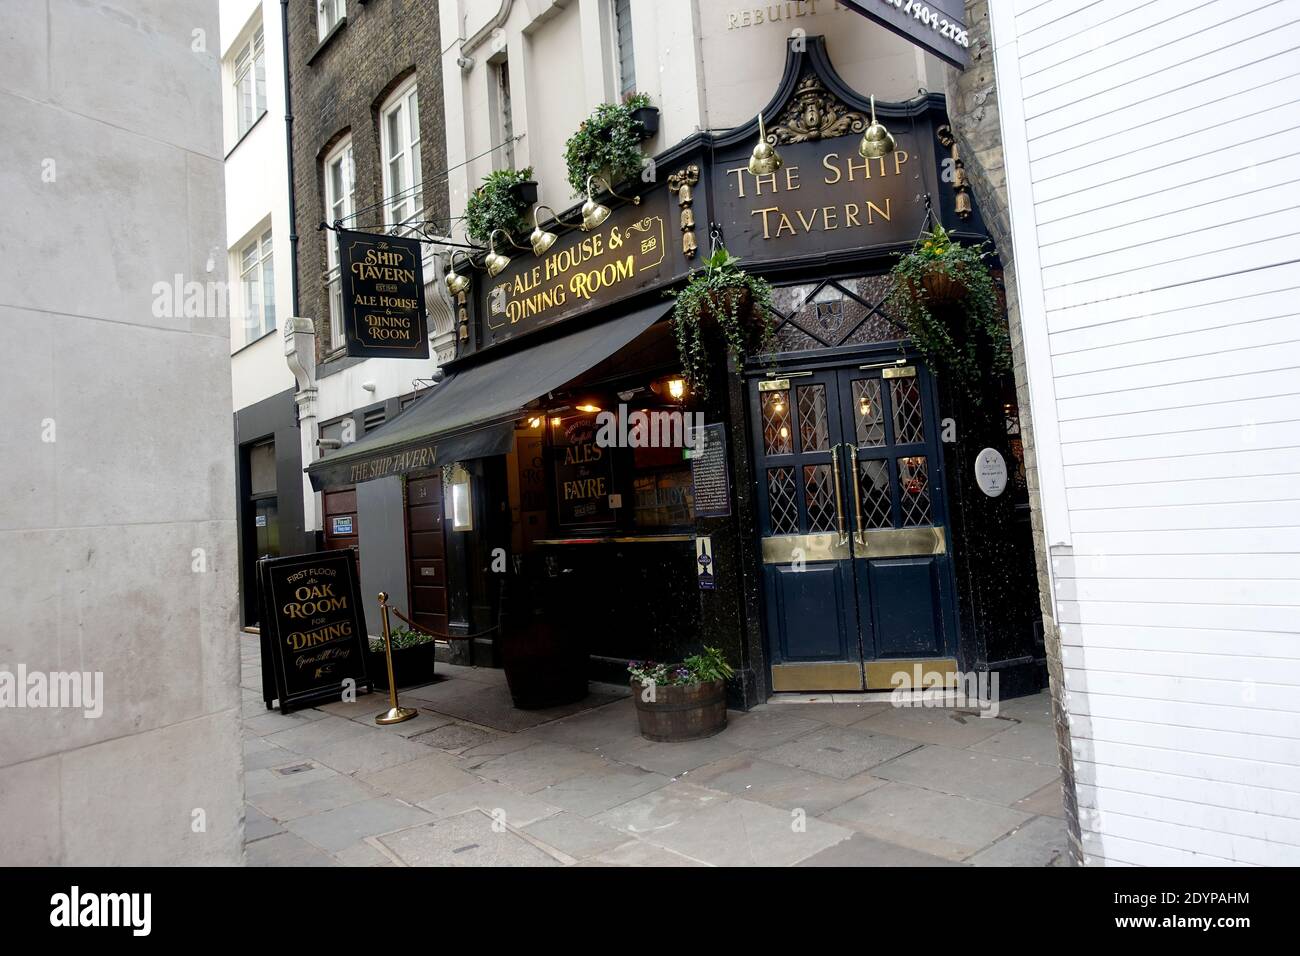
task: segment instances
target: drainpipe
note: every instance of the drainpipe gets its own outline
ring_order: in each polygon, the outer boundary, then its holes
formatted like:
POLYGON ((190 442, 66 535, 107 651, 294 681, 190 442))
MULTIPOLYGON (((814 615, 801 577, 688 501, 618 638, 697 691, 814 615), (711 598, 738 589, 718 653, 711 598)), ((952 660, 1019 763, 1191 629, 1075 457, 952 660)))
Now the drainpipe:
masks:
POLYGON ((291 246, 290 277, 292 301, 292 313, 295 317, 299 315, 298 267, 298 236, 296 228, 296 217, 293 145, 293 119, 291 101, 289 58, 290 51, 289 40, 288 0, 280 0, 282 35, 282 62, 284 78, 284 92, 286 147, 288 182, 288 198, 289 234, 291 246))

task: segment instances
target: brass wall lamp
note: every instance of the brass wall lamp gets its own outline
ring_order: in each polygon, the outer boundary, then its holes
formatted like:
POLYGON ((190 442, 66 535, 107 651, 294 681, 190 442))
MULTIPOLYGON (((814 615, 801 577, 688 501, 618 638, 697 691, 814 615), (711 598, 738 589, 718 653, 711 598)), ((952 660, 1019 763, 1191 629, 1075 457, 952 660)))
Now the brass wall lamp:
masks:
POLYGON ((495 244, 495 238, 498 233, 504 236, 509 243, 516 248, 526 250, 530 248, 516 243, 506 230, 497 227, 489 236, 489 251, 485 257, 484 263, 489 276, 494 277, 506 268, 511 262, 510 257, 496 251, 495 244))
POLYGON ((867 159, 880 158, 895 151, 896 143, 894 138, 883 125, 877 121, 874 104, 874 95, 870 97, 871 109, 871 122, 864 132, 859 145, 859 155, 867 159))
POLYGON ((626 197, 617 194, 608 182, 593 174, 587 178, 587 195, 581 211, 583 231, 589 231, 600 226, 609 216, 611 212, 609 207, 596 201, 594 197, 592 186, 593 182, 599 183, 601 187, 613 197, 625 201, 629 201, 635 205, 639 205, 641 201, 640 196, 626 197))
POLYGON ((541 228, 540 224, 540 210, 544 208, 549 211, 555 223, 564 226, 574 226, 580 224, 576 222, 564 222, 551 207, 541 203, 534 205, 534 229, 530 235, 530 243, 534 255, 541 256, 558 240, 558 234, 541 228))
POLYGON ((451 295, 456 296, 468 290, 472 283, 471 273, 461 273, 456 270, 456 255, 462 255, 472 268, 473 264, 468 255, 461 250, 454 250, 451 255, 449 268, 446 277, 446 286, 451 295))
POLYGON ((762 113, 758 114, 759 140, 752 152, 748 165, 748 169, 751 174, 757 176, 774 174, 782 165, 782 160, 776 150, 767 140, 762 113))

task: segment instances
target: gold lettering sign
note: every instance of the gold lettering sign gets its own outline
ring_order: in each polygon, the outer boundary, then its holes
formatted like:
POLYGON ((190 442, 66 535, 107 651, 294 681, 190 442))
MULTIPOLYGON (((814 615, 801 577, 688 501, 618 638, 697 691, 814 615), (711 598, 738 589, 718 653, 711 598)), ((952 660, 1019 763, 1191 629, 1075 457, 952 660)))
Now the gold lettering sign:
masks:
POLYGON ((576 234, 567 244, 558 246, 540 259, 529 258, 487 291, 485 323, 489 340, 493 342, 632 293, 657 278, 666 253, 664 216, 656 213, 610 223, 589 234, 576 234))
POLYGON ((387 455, 350 465, 350 481, 354 483, 434 466, 437 450, 431 446, 387 455))

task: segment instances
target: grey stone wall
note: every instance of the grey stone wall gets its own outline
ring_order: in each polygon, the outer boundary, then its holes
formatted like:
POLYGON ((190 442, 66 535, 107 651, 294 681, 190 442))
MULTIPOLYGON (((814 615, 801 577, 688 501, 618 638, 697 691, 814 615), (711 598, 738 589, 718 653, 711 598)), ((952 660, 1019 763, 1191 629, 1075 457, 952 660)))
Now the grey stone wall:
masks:
MULTIPOLYGON (((355 171, 355 208, 359 211, 383 200, 379 111, 387 96, 414 73, 418 83, 425 217, 445 222, 449 215, 438 6, 426 0, 371 0, 367 3, 347 2, 347 24, 322 45, 318 38, 314 0, 291 0, 288 31, 293 128, 294 185, 298 235, 299 313, 316 321, 318 360, 323 360, 328 343, 327 260, 326 241, 334 241, 334 233, 316 230, 324 215, 323 159, 347 134, 352 136, 355 171)), ((352 227, 378 232, 384 214, 377 206, 354 219, 352 227)))
POLYGON ((219 298, 226 275, 217 4, 204 0, 92 4, 70 0, 9 0, 0 32, 0 190, 6 210, 0 270, 0 333, 6 345, 0 388, 0 683, 20 673, 102 675, 102 707, 14 707, 11 695, 0 713, 0 860, 7 865, 226 865, 242 862, 243 812, 230 363, 229 318, 219 298), (176 277, 199 284, 196 307, 188 310, 171 295, 176 277))
POLYGON ((989 0, 966 0, 966 16, 972 42, 972 63, 966 71, 947 69, 947 95, 950 118, 964 166, 981 213, 993 237, 1004 270, 1015 379, 1025 456, 1038 582, 1054 717, 1063 778, 1064 802, 1074 861, 1080 863, 1082 856, 1070 735, 1063 700, 1064 677, 1061 663, 1060 638, 1053 611, 1036 458, 1035 433, 1026 373, 1021 321, 1016 288, 1016 266, 1011 231, 988 6, 989 0))

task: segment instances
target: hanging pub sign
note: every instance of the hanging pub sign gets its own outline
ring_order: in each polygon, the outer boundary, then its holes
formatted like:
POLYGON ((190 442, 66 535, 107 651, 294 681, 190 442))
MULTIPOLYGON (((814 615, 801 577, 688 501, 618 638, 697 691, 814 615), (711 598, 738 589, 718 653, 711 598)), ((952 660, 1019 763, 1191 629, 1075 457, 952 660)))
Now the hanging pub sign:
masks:
POLYGON ((965 69, 970 63, 970 40, 964 18, 965 0, 843 0, 839 0, 847 7, 903 37, 912 43, 959 69, 965 69))
POLYGON ((346 351, 348 356, 425 359, 429 358, 421 244, 413 239, 340 230, 338 234, 341 287, 346 351))
MULTIPOLYGON (((361 602, 355 549, 340 549, 327 552, 261 560, 258 569, 262 607, 260 625, 264 673, 269 670, 274 676, 274 692, 283 713, 325 700, 340 700, 350 685, 354 692, 372 687, 365 665, 368 639, 361 602)), ((264 697, 270 706, 271 682, 264 680, 264 697)))

